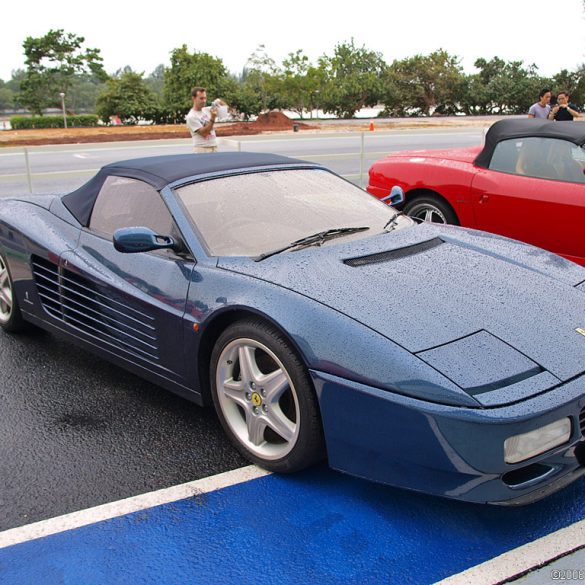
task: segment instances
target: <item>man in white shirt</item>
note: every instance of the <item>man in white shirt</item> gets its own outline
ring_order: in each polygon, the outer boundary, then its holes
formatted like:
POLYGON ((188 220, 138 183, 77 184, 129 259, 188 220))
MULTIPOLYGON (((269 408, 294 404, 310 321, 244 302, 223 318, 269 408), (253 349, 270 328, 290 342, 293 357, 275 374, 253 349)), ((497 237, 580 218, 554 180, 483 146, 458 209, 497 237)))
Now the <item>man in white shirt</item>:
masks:
POLYGON ((193 107, 186 116, 186 123, 191 133, 193 141, 194 152, 199 153, 208 153, 217 151, 217 141, 214 126, 217 115, 217 109, 213 107, 209 109, 205 107, 207 98, 206 93, 206 89, 201 87, 194 87, 191 92, 193 107))

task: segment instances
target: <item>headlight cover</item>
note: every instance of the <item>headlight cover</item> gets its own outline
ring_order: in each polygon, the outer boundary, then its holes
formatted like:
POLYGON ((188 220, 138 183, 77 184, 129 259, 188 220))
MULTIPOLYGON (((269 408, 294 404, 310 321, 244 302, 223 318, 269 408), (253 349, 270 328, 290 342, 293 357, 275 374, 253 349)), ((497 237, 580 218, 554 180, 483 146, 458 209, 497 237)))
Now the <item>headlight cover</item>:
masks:
POLYGON ((505 462, 511 464, 518 463, 524 461, 569 441, 571 434, 571 420, 567 417, 549 424, 545 426, 523 434, 512 436, 505 440, 504 445, 504 450, 505 462))

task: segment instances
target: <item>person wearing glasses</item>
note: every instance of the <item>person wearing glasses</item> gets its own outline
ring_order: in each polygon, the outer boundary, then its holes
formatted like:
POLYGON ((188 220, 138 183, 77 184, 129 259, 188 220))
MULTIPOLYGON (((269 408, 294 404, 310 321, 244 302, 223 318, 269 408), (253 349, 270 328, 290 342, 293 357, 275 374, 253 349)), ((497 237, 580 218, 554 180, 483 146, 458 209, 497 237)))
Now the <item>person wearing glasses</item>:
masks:
POLYGON ((576 106, 569 101, 570 95, 564 91, 560 91, 557 96, 557 104, 551 108, 548 118, 549 120, 564 121, 572 121, 576 118, 580 117, 580 113, 578 111, 576 106))

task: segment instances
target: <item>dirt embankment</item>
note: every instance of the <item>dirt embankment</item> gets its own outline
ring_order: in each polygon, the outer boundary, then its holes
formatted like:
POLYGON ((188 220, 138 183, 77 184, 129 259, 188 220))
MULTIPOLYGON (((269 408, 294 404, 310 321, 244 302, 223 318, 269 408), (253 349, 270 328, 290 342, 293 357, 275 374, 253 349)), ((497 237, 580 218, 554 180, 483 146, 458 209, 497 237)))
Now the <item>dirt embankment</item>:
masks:
MULTIPOLYGON (((16 146, 31 145, 102 142, 183 138, 189 138, 190 134, 185 125, 176 125, 136 126, 103 126, 91 128, 48 129, 12 130, 0 132, 0 146, 16 146)), ((304 130, 316 127, 292 120, 282 113, 277 111, 259 115, 256 121, 250 122, 221 123, 216 126, 217 136, 221 137, 259 134, 268 131, 292 131, 295 123, 299 129, 304 130)))
MULTIPOLYGON (((443 117, 390 119, 372 119, 302 121, 289 119, 283 112, 274 111, 259 116, 255 122, 242 122, 220 123, 216 125, 216 132, 219 137, 254 135, 266 132, 292 132, 295 125, 299 131, 360 132, 375 130, 384 130, 441 127, 480 127, 487 128, 502 116, 466 117, 443 117)), ((0 147, 54 144, 107 142, 164 139, 183 139, 191 137, 184 123, 175 125, 129 126, 103 126, 92 128, 21 130, 0 131, 0 147)))

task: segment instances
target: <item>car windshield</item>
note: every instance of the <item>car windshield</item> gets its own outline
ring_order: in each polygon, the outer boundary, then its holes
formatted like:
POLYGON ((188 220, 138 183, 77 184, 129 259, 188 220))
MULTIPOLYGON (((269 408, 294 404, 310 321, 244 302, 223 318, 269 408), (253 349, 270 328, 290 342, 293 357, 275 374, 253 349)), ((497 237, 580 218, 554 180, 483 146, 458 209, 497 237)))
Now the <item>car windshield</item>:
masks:
MULTIPOLYGON (((326 241, 328 246, 355 238, 363 238, 382 232, 396 211, 354 185, 325 170, 315 169, 274 170, 207 180, 177 188, 176 192, 211 256, 259 256, 311 235, 330 230, 345 230, 341 236, 326 241), (347 230, 347 228, 369 228, 360 230, 347 230)), ((390 229, 400 229, 412 223, 407 217, 400 217, 390 229)))

